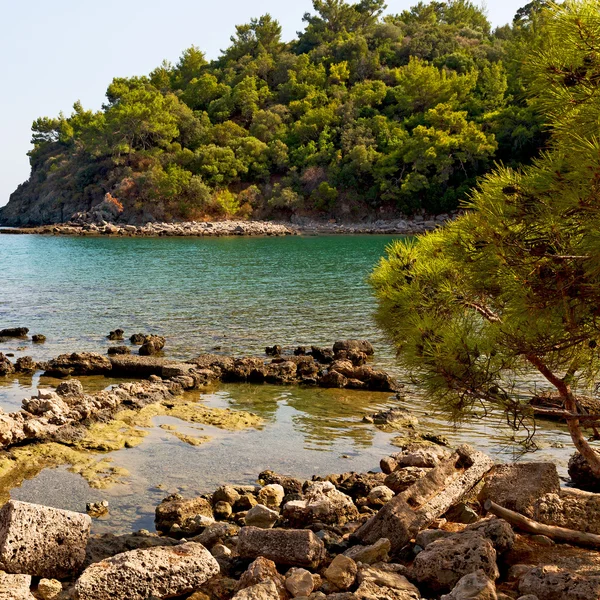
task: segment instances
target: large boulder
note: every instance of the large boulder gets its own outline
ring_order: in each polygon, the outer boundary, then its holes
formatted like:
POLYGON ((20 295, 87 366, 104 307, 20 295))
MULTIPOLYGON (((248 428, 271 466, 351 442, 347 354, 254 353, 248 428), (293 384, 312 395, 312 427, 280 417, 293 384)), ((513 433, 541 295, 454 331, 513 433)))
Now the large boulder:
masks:
POLYGON ((370 356, 374 355, 374 349, 371 343, 365 340, 341 340, 334 343, 333 350, 335 354, 341 351, 351 352, 350 351, 358 352, 362 352, 370 356))
POLYGON ((211 505, 209 501, 201 497, 186 499, 178 494, 172 494, 163 500, 155 509, 155 524, 158 531, 169 531, 174 524, 181 525, 191 517, 198 515, 202 515, 206 517, 213 518, 213 513, 211 505))
POLYGON ((510 524, 502 519, 491 517, 479 521, 473 524, 467 526, 466 531, 475 531, 490 540, 498 555, 503 554, 511 550, 515 542, 515 534, 510 524))
POLYGON ((133 550, 93 564, 86 569, 78 580, 75 587, 78 600, 146 600, 150 597, 168 598, 192 592, 220 571, 218 562, 201 544, 191 542, 176 546, 133 550))
POLYGON ((432 592, 437 593, 450 592, 462 577, 478 570, 482 570, 486 576, 495 581, 500 576, 496 562, 496 552, 491 542, 477 532, 465 532, 457 534, 432 542, 421 552, 416 556, 413 566, 413 576, 416 581, 432 592))
POLYGON ((559 494, 553 493, 544 495, 535 502, 533 516, 535 520, 545 524, 596 534, 600 534, 600 494, 592 493, 574 489, 561 489, 559 494))
POLYGON ((27 336, 29 329, 24 327, 19 327, 15 328, 7 328, 0 330, 0 338, 21 338, 27 336))
POLYGON ((243 527, 240 531, 238 539, 238 553, 242 558, 255 559, 261 556, 273 561, 277 564, 312 568, 316 568, 321 562, 325 555, 325 548, 323 543, 312 531, 306 530, 280 529, 261 529, 253 527, 243 527))
POLYGON ((14 365, 11 362, 4 354, 0 352, 0 377, 10 375, 14 373, 15 371, 14 365))
POLYGON ((84 563, 91 524, 91 520, 88 515, 11 500, 0 509, 0 561, 5 571, 16 574, 23 573, 35 576, 51 578, 61 578, 74 575, 84 563))
POLYGON ((305 491, 304 499, 291 501, 285 504, 282 515, 293 524, 304 525, 317 522, 333 525, 342 525, 347 522, 358 518, 359 513, 351 498, 338 490, 330 481, 312 483, 305 491))
POLYGON ((145 337, 144 341, 139 350, 139 354, 142 356, 151 356, 157 354, 162 351, 165 345, 166 341, 164 337, 155 335, 149 335, 145 337))
POLYGON ((543 495, 560 492, 560 482, 556 466, 552 463, 521 463, 517 464, 496 466, 490 474, 486 477, 484 486, 480 493, 479 498, 482 503, 489 499, 503 507, 520 513, 533 518, 535 502, 543 495))
POLYGON ((63 354, 48 362, 45 375, 54 377, 63 378, 71 376, 104 375, 111 371, 112 365, 109 359, 101 354, 84 352, 84 353, 63 354))

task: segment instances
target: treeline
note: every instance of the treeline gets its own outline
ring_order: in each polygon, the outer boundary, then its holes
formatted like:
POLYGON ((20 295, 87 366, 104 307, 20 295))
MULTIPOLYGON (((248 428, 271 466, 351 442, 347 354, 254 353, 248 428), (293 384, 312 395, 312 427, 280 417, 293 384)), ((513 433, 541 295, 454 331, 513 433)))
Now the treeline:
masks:
POLYGON ((268 14, 237 27, 230 45, 216 61, 208 62, 200 49, 191 46, 174 66, 166 61, 147 76, 114 79, 101 112, 87 111, 77 102, 72 115, 37 119, 33 125, 32 176, 12 197, 10 203, 52 196, 52 202, 89 209, 109 191, 125 205, 126 215, 161 219, 312 214, 358 217, 375 210, 379 214, 426 212, 439 213, 454 209, 479 177, 499 161, 513 166, 528 163, 545 143, 542 120, 522 92, 528 77, 521 64, 543 38, 546 1, 536 0, 519 11, 512 24, 493 30, 483 11, 468 0, 421 3, 398 15, 384 15, 384 0, 362 0, 354 5, 338 0, 313 0, 314 11, 304 16, 305 28, 293 42, 283 43, 280 24, 268 14))

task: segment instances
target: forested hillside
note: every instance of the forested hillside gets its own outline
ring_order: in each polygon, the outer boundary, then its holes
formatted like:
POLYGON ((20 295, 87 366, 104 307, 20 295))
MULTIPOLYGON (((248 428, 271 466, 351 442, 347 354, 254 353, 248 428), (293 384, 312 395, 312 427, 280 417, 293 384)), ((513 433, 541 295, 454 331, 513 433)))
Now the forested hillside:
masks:
POLYGON ((385 0, 362 0, 354 5, 338 0, 313 0, 314 11, 304 16, 305 28, 293 42, 283 43, 279 23, 268 14, 236 27, 229 47, 210 63, 199 48, 189 47, 174 66, 166 61, 148 75, 112 80, 101 112, 88 111, 77 101, 71 115, 34 121, 30 179, 19 187, 0 214, 0 224, 18 224, 67 221, 74 212, 92 208, 109 192, 125 207, 121 219, 130 221, 238 217, 336 216, 348 219, 418 212, 439 213, 454 209, 479 177, 499 161, 515 166, 529 162, 545 143, 542 120, 522 92, 528 80, 521 63, 543 37, 546 1, 533 1, 518 12, 513 23, 493 31, 484 13, 468 0, 423 3, 396 15, 384 14, 385 0))

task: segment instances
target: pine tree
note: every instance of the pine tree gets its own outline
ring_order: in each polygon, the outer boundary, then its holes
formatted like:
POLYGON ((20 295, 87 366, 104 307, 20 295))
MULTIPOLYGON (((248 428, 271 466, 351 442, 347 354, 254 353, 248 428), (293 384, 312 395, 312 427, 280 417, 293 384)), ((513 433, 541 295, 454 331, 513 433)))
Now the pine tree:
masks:
POLYGON ((593 389, 600 369, 600 140, 600 1, 580 0, 552 6, 544 48, 531 58, 529 90, 535 106, 543 112, 551 132, 551 142, 545 153, 532 166, 519 170, 501 167, 486 177, 465 204, 465 215, 433 233, 393 244, 371 278, 379 301, 378 318, 398 349, 400 363, 420 376, 430 396, 456 420, 472 417, 481 409, 501 409, 514 429, 527 424, 533 413, 525 392, 529 382, 542 379, 554 387, 563 406, 551 413, 566 420, 575 447, 585 458, 596 475, 600 475, 600 460, 583 433, 600 422, 600 415, 582 414, 576 397, 593 389))

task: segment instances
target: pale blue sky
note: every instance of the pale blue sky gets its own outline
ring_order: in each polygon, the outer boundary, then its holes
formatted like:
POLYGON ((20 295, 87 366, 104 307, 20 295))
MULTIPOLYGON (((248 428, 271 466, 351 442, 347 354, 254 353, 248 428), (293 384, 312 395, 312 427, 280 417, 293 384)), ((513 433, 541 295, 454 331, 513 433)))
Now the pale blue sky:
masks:
MULTIPOLYGON (((107 0, 91 2, 87 0, 32 0, 25 1, 0 0, 4 24, 0 44, 0 55, 4 57, 0 69, 3 92, 0 98, 0 131, 2 135, 0 150, 0 205, 7 203, 10 193, 29 176, 28 157, 31 122, 39 116, 55 116, 61 109, 69 114, 74 101, 80 99, 85 107, 98 109, 103 101, 106 88, 114 76, 128 76, 148 73, 165 58, 175 63, 183 49, 196 44, 211 58, 217 57, 220 49, 227 46, 235 26, 268 12, 281 23, 286 41, 304 26, 301 20, 304 13, 313 9, 311 0, 278 1, 274 0, 194 0, 107 0)), ((495 26, 512 21, 513 13, 528 0, 488 0, 487 5, 488 16, 495 26)), ((417 0, 388 0, 388 12, 396 13, 415 4, 417 0)))

